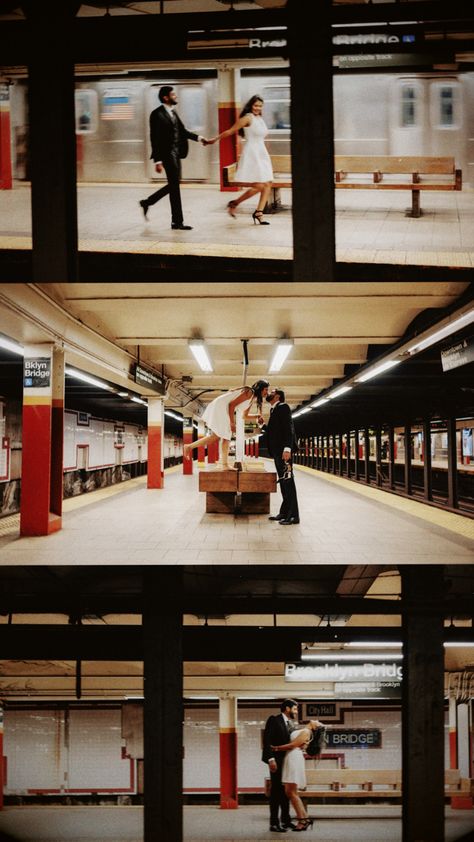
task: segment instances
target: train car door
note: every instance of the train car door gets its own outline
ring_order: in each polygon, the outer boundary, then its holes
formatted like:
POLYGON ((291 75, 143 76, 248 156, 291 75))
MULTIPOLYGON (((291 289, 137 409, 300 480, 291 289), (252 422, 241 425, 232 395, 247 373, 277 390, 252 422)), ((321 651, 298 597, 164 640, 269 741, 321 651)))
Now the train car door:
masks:
POLYGON ((408 77, 406 78, 396 79, 391 92, 389 128, 390 144, 389 154, 398 156, 423 155, 430 154, 427 84, 427 79, 408 77))
MULTIPOLYGON (((208 94, 205 84, 199 82, 191 83, 171 83, 163 82, 149 87, 146 100, 146 115, 147 157, 148 161, 147 172, 150 178, 163 180, 161 176, 156 173, 153 162, 149 158, 151 151, 149 136, 149 116, 152 111, 159 106, 158 92, 162 84, 172 84, 178 98, 177 111, 184 124, 189 131, 206 136, 207 132, 208 110, 208 94)), ((188 157, 182 161, 182 181, 205 181, 209 180, 210 164, 210 153, 201 144, 190 141, 188 157)))
POLYGON ((430 80, 429 85, 430 132, 431 144, 430 155, 455 157, 456 166, 466 170, 465 132, 463 122, 463 93, 461 83, 452 77, 443 79, 430 80))

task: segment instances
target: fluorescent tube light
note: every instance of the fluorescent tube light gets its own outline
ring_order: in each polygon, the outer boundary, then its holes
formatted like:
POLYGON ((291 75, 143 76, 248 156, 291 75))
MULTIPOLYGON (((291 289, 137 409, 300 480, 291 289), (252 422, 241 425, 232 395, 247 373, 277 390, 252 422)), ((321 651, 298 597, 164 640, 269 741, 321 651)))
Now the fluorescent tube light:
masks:
POLYGON ((278 342, 274 351, 273 357, 269 367, 269 372, 272 373, 280 371, 286 359, 289 354, 294 343, 292 339, 280 339, 278 342))
POLYGON ((465 642, 459 641, 455 641, 457 642, 445 642, 444 645, 445 648, 452 648, 473 647, 474 649, 474 641, 463 641, 465 642))
POLYGON ((362 648, 401 648, 403 644, 400 642, 385 642, 379 641, 375 642, 363 641, 357 641, 352 642, 348 642, 344 645, 347 647, 362 648))
POLYGON ((114 392, 114 388, 104 382, 82 372, 77 370, 66 367, 65 372, 66 375, 78 380, 97 387, 107 391, 114 392))
POLYGON ((24 348, 18 343, 4 336, 0 336, 0 347, 5 349, 11 352, 19 355, 24 357, 24 348))
POLYGON ((169 410, 164 409, 164 414, 177 420, 182 422, 183 421, 183 417, 182 416, 177 414, 170 410, 169 410))
POLYGON ((372 368, 362 375, 355 378, 356 382, 365 382, 399 364, 402 361, 399 359, 391 359, 381 363, 372 368))
POLYGON ((351 390, 354 387, 347 385, 340 387, 333 392, 332 392, 328 395, 328 399, 332 399, 337 397, 351 390))
POLYGON ((189 347, 201 369, 206 372, 213 372, 213 367, 211 361, 208 355, 204 340, 193 339, 188 341, 189 347))
POLYGON ((118 395, 119 396, 123 398, 129 397, 129 393, 124 391, 121 391, 117 393, 118 395))
POLYGON ((324 404, 328 402, 329 400, 329 398, 324 398, 321 398, 312 403, 310 407, 315 408, 324 404))
POLYGON ((408 353, 412 354, 420 351, 432 345, 453 333, 457 330, 470 324, 474 321, 474 309, 472 309, 447 324, 430 335, 426 336, 425 338, 415 342, 412 346, 408 348, 408 353))
POLYGON ((363 654, 351 653, 331 654, 333 653, 321 654, 314 654, 310 652, 303 652, 300 659, 309 661, 324 662, 353 661, 365 661, 372 660, 383 661, 388 659, 393 660, 403 660, 403 654, 383 653, 369 653, 363 654))
POLYGON ((133 396, 129 399, 133 402, 141 404, 145 406, 148 406, 147 402, 139 397, 133 396))

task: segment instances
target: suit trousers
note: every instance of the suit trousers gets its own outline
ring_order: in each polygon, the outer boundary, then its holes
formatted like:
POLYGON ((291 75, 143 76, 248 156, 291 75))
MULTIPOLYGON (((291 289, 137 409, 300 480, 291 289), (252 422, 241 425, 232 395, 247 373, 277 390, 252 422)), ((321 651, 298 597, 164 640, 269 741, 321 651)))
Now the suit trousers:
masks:
POLYGON ((281 781, 283 760, 282 759, 277 770, 270 773, 271 782, 270 801, 270 824, 277 824, 280 819, 283 824, 290 824, 289 801, 285 793, 284 786, 281 781))
POLYGON ((172 152, 170 156, 162 161, 167 178, 167 184, 149 196, 146 201, 149 206, 154 204, 166 195, 169 195, 171 208, 172 224, 181 225, 183 222, 183 215, 180 191, 181 169, 181 162, 177 150, 172 152))
MULTIPOLYGON (((292 518, 299 520, 299 513, 296 488, 293 474, 290 479, 280 479, 283 477, 287 463, 281 458, 274 458, 275 465, 280 483, 279 483, 282 496, 282 500, 279 515, 283 519, 292 518)), ((293 468, 291 459, 289 463, 293 468)))

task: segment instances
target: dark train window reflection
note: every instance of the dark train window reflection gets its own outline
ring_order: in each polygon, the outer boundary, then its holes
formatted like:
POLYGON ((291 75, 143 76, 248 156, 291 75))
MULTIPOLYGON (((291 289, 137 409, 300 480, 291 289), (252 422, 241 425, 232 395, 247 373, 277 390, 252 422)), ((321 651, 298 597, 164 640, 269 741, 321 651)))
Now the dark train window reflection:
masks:
POLYGON ((264 99, 264 116, 266 124, 270 130, 286 130, 290 128, 290 91, 289 86, 268 86, 263 89, 262 95, 264 99))
POLYGON ((416 126, 416 93, 414 87, 405 85, 402 89, 401 116, 401 123, 402 127, 416 126))

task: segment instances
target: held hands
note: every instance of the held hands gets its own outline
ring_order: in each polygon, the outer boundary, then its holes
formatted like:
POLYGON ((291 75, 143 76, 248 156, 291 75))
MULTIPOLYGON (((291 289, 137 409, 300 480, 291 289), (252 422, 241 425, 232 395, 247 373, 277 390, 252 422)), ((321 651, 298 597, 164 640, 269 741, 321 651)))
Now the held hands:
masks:
POLYGON ((268 764, 271 772, 274 772, 278 769, 276 761, 273 759, 271 759, 268 764))
POLYGON ((202 142, 201 140, 203 146, 212 145, 216 142, 217 138, 218 137, 215 137, 210 139, 202 138, 202 142))
POLYGON ((155 164, 155 171, 159 173, 160 173, 163 171, 163 167, 162 163, 159 162, 155 164))

